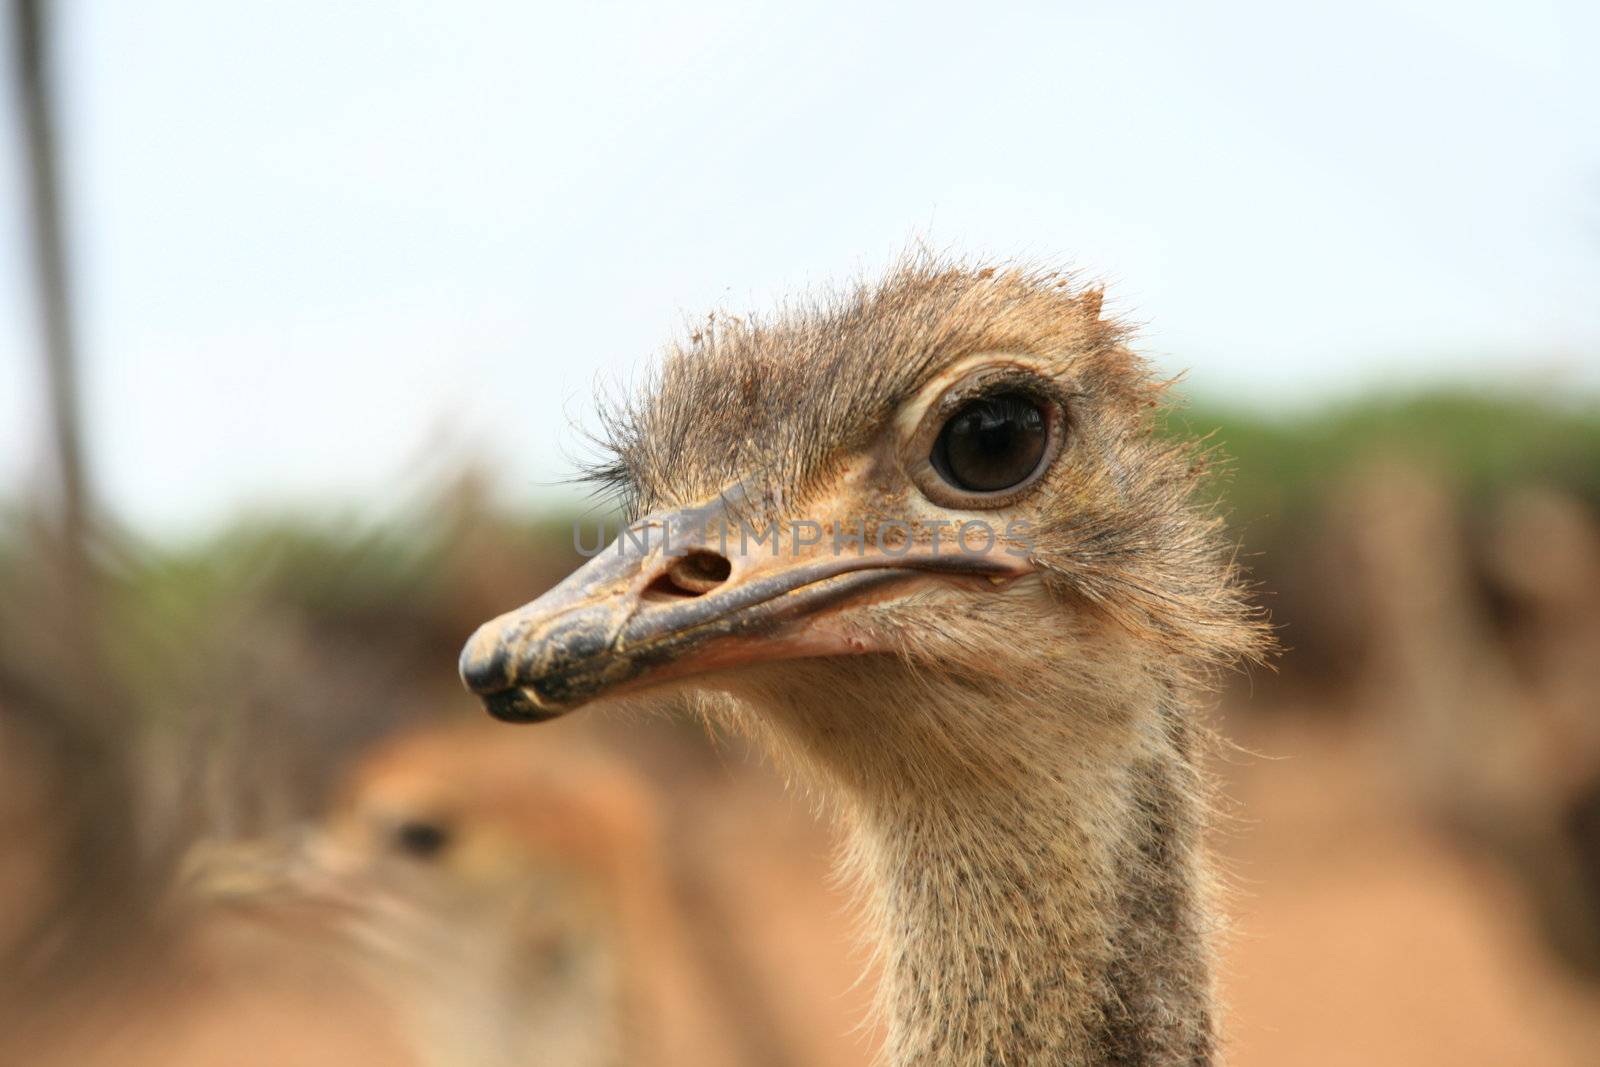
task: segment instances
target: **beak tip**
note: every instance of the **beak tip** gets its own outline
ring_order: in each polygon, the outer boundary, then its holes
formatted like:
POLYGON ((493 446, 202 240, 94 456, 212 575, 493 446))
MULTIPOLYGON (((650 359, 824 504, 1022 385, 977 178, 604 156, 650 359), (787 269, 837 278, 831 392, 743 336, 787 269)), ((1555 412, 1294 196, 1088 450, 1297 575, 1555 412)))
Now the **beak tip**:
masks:
POLYGON ((538 722, 556 718, 569 709, 564 706, 554 706, 539 693, 537 686, 520 685, 513 676, 512 661, 502 637, 502 628, 494 621, 479 628, 468 641, 460 654, 458 672, 465 687, 480 698, 489 714, 502 721, 518 723, 538 722))
POLYGON ((462 650, 458 665, 459 674, 465 686, 476 694, 485 695, 504 690, 510 686, 507 657, 503 646, 489 627, 485 626, 476 631, 462 650))

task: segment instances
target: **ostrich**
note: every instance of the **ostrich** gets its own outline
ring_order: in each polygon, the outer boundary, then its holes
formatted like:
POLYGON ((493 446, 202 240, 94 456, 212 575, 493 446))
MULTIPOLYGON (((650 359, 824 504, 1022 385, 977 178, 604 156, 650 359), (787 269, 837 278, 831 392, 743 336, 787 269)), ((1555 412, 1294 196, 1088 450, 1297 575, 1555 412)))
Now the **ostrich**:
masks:
POLYGON ((647 391, 606 416, 614 458, 594 472, 623 495, 636 519, 616 542, 542 597, 481 626, 461 652, 461 677, 499 719, 544 721, 599 698, 676 691, 708 714, 754 732, 789 772, 827 799, 847 830, 844 866, 864 884, 881 955, 887 1062, 897 1065, 1211 1063, 1216 1046, 1212 980, 1213 891, 1201 841, 1207 793, 1195 699, 1218 668, 1263 654, 1269 637, 1249 604, 1218 520, 1192 498, 1203 466, 1197 447, 1155 433, 1162 386, 1101 309, 1100 293, 1026 267, 971 269, 920 260, 899 266, 885 279, 765 320, 715 320, 668 354, 647 391))
POLYGON ((436 938, 395 965, 398 907, 368 922, 371 936, 392 972, 414 972, 407 1016, 422 1015, 419 1033, 440 1062, 543 1064, 718 1067, 740 1061, 712 1007, 717 999, 694 963, 647 782, 625 763, 568 737, 539 747, 504 744, 504 736, 475 721, 408 731, 366 755, 343 783, 314 850, 321 865, 346 881, 382 885, 414 902, 411 927, 433 927, 436 938), (498 1025, 502 1059, 491 1058, 481 1046, 498 1025), (461 952, 475 938, 488 952, 461 952))

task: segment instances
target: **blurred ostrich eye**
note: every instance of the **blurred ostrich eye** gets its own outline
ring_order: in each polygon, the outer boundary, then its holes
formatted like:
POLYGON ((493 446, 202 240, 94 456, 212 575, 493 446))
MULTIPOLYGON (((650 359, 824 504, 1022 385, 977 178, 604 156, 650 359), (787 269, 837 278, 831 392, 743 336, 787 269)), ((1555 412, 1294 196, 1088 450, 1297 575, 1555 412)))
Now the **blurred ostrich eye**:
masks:
POLYGON ((452 835, 448 828, 435 822, 419 821, 405 821, 394 829, 394 844, 402 852, 418 859, 434 859, 451 844, 452 835))
POLYGON ((970 493, 992 493, 1015 488, 1036 472, 1045 456, 1050 436, 1049 416, 1039 402, 1026 394, 1011 392, 976 398, 964 404, 948 419, 935 440, 929 461, 939 476, 955 488, 970 493))

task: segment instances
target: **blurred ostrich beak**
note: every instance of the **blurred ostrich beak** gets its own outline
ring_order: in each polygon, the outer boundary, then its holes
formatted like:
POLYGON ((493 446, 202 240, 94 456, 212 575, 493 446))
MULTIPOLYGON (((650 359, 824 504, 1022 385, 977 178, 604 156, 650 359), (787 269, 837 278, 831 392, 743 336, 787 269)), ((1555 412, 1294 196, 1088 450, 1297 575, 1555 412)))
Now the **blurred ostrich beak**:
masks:
POLYGON ((844 607, 862 603, 906 582, 931 575, 1004 581, 1030 570, 1026 559, 991 544, 982 554, 961 550, 951 543, 875 545, 873 535, 837 542, 813 522, 814 539, 777 531, 758 539, 730 513, 731 493, 706 504, 647 516, 545 595, 478 628, 460 656, 460 676, 496 718, 523 722, 547 720, 601 697, 754 662, 883 651, 867 632, 828 623, 844 607))

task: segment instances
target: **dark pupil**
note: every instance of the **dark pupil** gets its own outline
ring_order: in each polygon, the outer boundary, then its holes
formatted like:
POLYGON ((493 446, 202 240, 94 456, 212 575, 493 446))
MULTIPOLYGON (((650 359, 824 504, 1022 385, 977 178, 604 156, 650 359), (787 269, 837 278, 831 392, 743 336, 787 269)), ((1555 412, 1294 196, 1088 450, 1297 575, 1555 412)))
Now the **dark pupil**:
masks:
POLYGON ((436 823, 421 821, 408 821, 400 824, 395 830, 395 841, 402 851, 419 858, 431 858, 439 854, 450 842, 450 833, 447 828, 436 823))
POLYGON ((942 477, 960 489, 975 492, 992 492, 1012 488, 1033 473, 1043 456, 1047 439, 1046 417, 1037 402, 1021 394, 1001 394, 968 402, 945 424, 935 444, 931 461, 942 477))

